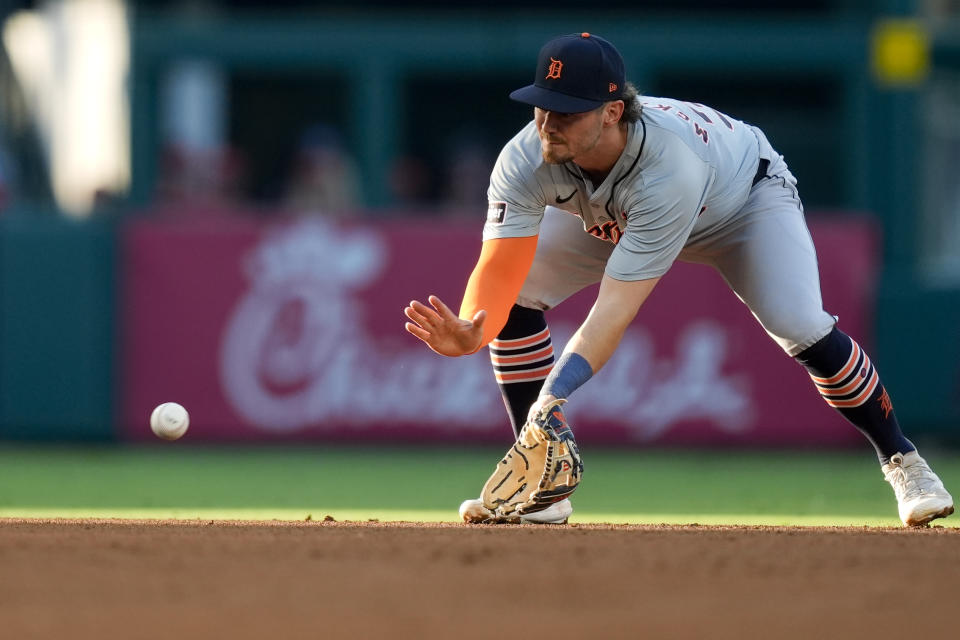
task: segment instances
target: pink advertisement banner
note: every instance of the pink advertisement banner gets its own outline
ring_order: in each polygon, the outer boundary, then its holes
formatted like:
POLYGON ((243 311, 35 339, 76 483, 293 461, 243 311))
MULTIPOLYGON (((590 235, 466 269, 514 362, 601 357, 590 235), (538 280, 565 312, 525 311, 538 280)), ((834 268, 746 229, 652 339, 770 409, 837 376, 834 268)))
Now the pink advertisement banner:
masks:
MULTIPOLYGON (((480 249, 480 225, 412 219, 380 224, 336 224, 318 219, 271 222, 226 219, 188 220, 143 219, 129 224, 122 233, 121 345, 121 438, 136 441, 153 438, 147 423, 152 408, 161 402, 177 401, 192 414, 188 439, 195 442, 426 441, 506 442, 513 437, 485 350, 456 360, 438 356, 404 331, 402 310, 409 300, 433 293, 456 305, 480 249)), ((772 342, 718 275, 706 267, 677 263, 649 299, 608 365, 572 397, 567 415, 581 443, 702 446, 843 446, 861 442, 859 434, 820 400, 806 374, 772 342)), ((842 327, 868 346, 875 277, 876 235, 868 221, 813 219, 810 229, 817 244, 826 310, 840 317, 842 327)), ((595 293, 591 288, 547 314, 558 351, 585 316, 595 293)))

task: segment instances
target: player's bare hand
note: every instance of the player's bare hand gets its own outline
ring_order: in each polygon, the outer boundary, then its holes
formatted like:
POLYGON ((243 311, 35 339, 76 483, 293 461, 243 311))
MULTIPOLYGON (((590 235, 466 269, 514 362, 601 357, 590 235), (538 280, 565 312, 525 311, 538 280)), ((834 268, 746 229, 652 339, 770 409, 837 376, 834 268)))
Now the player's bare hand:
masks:
POLYGON ((545 406, 556 400, 555 396, 548 394, 540 395, 537 399, 531 406, 528 412, 527 420, 533 422, 543 408, 545 406))
POLYGON ((459 318, 436 296, 431 295, 428 299, 430 307, 414 299, 403 311, 410 321, 405 324, 406 330, 423 341, 434 351, 442 355, 454 357, 472 353, 478 349, 482 341, 483 325, 487 313, 483 310, 479 311, 469 320, 459 318))

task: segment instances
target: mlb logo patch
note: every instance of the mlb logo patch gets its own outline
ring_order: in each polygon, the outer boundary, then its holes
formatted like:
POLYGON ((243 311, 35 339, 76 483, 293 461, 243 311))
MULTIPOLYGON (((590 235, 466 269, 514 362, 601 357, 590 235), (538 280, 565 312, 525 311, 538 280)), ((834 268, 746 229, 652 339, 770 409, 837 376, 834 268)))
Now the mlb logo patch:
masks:
POLYGON ((490 202, 487 211, 487 222, 498 224, 503 222, 507 209, 507 202, 490 202))

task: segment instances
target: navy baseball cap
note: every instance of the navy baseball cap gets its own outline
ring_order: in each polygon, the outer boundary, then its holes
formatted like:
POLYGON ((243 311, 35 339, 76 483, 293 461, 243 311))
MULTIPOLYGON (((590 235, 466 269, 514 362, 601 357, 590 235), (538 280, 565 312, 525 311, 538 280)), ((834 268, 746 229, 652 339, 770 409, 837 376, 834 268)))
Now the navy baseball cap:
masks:
POLYGON ((585 32, 557 37, 546 43, 540 50, 534 84, 513 91, 509 97, 516 101, 560 113, 580 113, 596 109, 605 102, 622 98, 625 82, 624 62, 621 55, 611 43, 600 37, 585 32))

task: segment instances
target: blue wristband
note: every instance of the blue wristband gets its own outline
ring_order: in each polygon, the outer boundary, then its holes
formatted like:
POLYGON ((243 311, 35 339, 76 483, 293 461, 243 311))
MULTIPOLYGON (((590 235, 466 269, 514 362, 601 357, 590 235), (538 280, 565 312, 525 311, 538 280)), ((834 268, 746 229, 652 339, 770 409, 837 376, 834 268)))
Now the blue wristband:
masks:
POLYGON ((541 391, 541 395, 549 394, 559 399, 565 399, 592 377, 593 371, 589 363, 579 354, 572 352, 563 354, 558 362, 546 379, 541 391))

